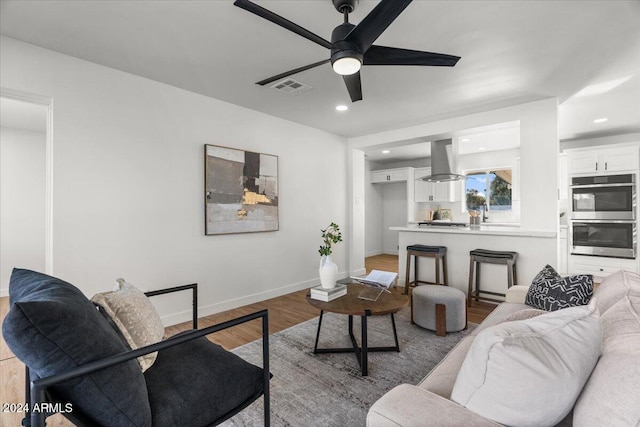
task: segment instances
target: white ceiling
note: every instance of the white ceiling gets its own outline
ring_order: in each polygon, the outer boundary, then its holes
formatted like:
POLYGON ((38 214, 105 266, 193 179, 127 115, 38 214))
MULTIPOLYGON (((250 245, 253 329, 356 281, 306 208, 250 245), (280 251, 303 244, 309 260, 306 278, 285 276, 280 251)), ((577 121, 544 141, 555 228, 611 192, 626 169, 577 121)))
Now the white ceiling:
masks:
MULTIPOLYGON (((520 131, 519 122, 508 122, 499 124, 457 131, 447 136, 453 139, 458 155, 463 155, 516 148, 520 147, 520 131)), ((367 160, 383 163, 389 163, 430 157, 431 152, 430 143, 425 137, 409 141, 399 141, 384 147, 377 147, 366 150, 367 160)))
MULTIPOLYGON (((0 0, 0 34, 40 46, 344 136, 357 136, 550 97, 559 97, 561 139, 640 130, 640 1, 599 0, 573 1, 498 0, 494 1, 444 0, 414 1, 378 40, 376 44, 457 55, 462 57, 456 67, 363 67, 362 78, 364 100, 351 105, 341 77, 335 74, 328 64, 293 76, 314 89, 297 96, 290 96, 253 82, 329 57, 327 50, 233 5, 231 1, 122 1, 0 0), (631 76, 608 94, 572 97, 587 86, 631 76), (336 113, 334 106, 343 103, 350 105, 349 112, 336 113), (609 121, 596 126, 591 122, 598 117, 609 117, 609 121)), ((342 19, 329 0, 255 0, 259 4, 328 39, 342 19)), ((356 24, 379 2, 362 0, 350 20, 356 24)))

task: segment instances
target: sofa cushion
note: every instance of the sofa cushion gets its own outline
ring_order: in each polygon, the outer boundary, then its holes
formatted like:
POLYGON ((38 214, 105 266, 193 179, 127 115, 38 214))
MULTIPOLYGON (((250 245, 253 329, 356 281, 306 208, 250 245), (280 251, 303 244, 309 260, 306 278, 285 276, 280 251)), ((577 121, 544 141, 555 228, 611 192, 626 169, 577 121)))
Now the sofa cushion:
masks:
POLYGON ((475 337, 476 336, 467 336, 460 341, 429 373, 418 385, 421 388, 429 391, 445 398, 449 400, 460 368, 475 337))
POLYGON ((368 411, 366 422, 366 427, 420 427, 424 426, 435 427, 450 427, 454 426, 475 427, 500 427, 496 423, 470 411, 453 402, 438 395, 409 384, 401 384, 388 392, 374 403, 368 411))
POLYGON ((526 320, 547 313, 547 311, 539 309, 531 308, 527 308, 529 309, 524 309, 510 314, 504 318, 503 322, 526 320))
MULTIPOLYGON (((164 327, 161 319, 148 297, 134 286, 122 279, 117 279, 116 289, 112 292, 100 293, 95 295, 91 300, 103 308, 125 339, 131 349, 135 349, 156 343, 162 340, 164 333, 164 327)), ((143 373, 155 362, 157 351, 137 358, 143 373)))
POLYGON ((143 374, 147 383, 154 427, 194 426, 215 425, 215 420, 226 419, 229 414, 233 414, 244 405, 252 402, 263 393, 263 370, 236 355, 209 341, 205 336, 182 344, 159 351, 157 359, 153 366, 143 374))
MULTIPOLYGON (((2 329, 5 340, 14 354, 41 378, 64 372, 93 361, 124 352, 128 350, 116 333, 79 289, 59 279, 28 270, 14 269, 11 277, 9 290, 11 308, 3 323, 2 329)), ((53 387, 54 396, 65 402, 73 402, 74 410, 91 416, 96 425, 141 426, 151 426, 151 415, 144 378, 136 361, 132 360, 53 387)))
POLYGON ((600 355, 601 339, 600 323, 594 304, 587 306, 574 307, 552 312, 522 321, 505 322, 487 329, 477 335, 462 365, 452 392, 452 400, 485 417, 500 423, 513 426, 540 426, 557 424, 570 412, 579 394, 592 371, 600 355))
POLYGON ((594 293, 598 305, 598 309, 602 315, 612 306, 622 299, 625 295, 635 295, 640 296, 640 275, 627 271, 621 270, 606 277, 600 284, 594 293))
POLYGON ((559 276, 553 277, 548 273, 547 268, 552 268, 547 265, 543 271, 538 274, 530 286, 526 296, 525 303, 536 308, 551 311, 569 307, 584 305, 588 304, 593 293, 593 275, 576 275, 563 278, 559 276))
POLYGON ((603 354, 582 392, 574 408, 574 425, 595 426, 640 426, 640 405, 638 401, 640 394, 640 297, 632 296, 625 296, 606 311, 601 318, 603 330, 603 354))
POLYGON ((520 311, 524 309, 530 309, 531 307, 526 305, 522 303, 512 303, 506 302, 498 305, 485 319, 481 324, 472 331, 470 335, 477 335, 484 330, 492 326, 503 322, 505 318, 514 313, 520 311))

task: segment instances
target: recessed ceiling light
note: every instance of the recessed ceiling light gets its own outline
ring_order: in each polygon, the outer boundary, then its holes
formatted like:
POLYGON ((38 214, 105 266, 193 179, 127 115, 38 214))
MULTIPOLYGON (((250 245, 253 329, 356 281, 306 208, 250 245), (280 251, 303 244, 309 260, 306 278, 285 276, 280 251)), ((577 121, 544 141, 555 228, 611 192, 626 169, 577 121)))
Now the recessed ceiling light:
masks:
POLYGON ((608 118, 598 118, 593 121, 593 123, 602 123, 608 121, 608 118))
POLYGON ((487 149, 486 147, 478 147, 478 151, 483 151, 487 149))
POLYGON ((347 111, 349 107, 346 105, 339 105, 334 108, 338 111, 347 111))
POLYGON ((468 138, 465 138, 461 139, 461 142, 468 142, 471 140, 468 138))
POLYGON ((384 150, 383 149, 382 154, 388 154, 391 152, 388 150, 384 150))

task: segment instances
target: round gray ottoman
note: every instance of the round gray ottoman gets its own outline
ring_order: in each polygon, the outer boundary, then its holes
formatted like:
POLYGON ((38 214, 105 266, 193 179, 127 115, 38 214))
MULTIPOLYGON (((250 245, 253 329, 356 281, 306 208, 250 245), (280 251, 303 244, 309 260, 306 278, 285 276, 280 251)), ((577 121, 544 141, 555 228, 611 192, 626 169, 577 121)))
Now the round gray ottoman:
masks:
POLYGON ((453 287, 438 285, 423 285, 414 288, 412 295, 412 321, 416 324, 424 328, 436 331, 437 335, 442 336, 446 335, 446 332, 453 332, 462 330, 466 328, 467 321, 466 316, 466 297, 463 291, 453 287))

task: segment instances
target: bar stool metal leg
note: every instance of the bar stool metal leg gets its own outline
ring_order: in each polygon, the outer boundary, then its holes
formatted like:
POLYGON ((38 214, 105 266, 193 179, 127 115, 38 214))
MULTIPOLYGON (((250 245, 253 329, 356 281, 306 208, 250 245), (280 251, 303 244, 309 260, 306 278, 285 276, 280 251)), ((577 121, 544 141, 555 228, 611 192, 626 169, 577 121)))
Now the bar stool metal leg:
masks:
POLYGON ((507 267, 508 277, 508 281, 507 285, 509 289, 511 286, 512 288, 514 279, 513 270, 513 263, 508 263, 507 267))
POLYGON ((407 295, 408 293, 409 288, 410 284, 410 270, 412 254, 410 251, 407 251, 406 271, 405 278, 405 285, 404 294, 407 295))
POLYGON ((446 252, 441 259, 442 259, 442 267, 443 271, 444 285, 447 286, 448 286, 448 276, 447 271, 446 252))
POLYGON ((472 303, 473 281, 474 273, 474 261, 473 257, 470 257, 469 276, 468 292, 467 299, 467 305, 470 307, 472 303))
POLYGON ((474 296, 477 303, 479 301, 480 291, 480 274, 481 262, 476 261, 475 272, 475 289, 474 296))

